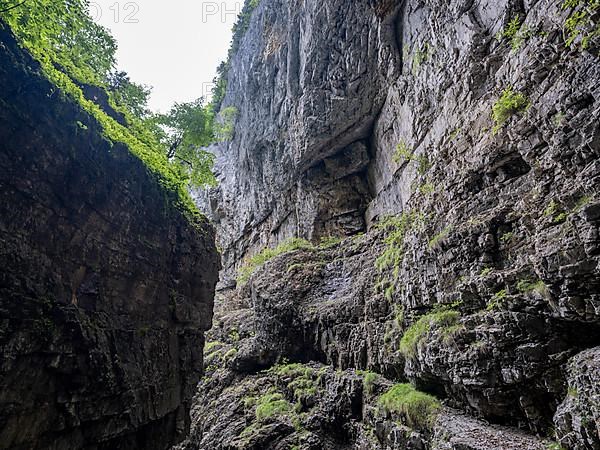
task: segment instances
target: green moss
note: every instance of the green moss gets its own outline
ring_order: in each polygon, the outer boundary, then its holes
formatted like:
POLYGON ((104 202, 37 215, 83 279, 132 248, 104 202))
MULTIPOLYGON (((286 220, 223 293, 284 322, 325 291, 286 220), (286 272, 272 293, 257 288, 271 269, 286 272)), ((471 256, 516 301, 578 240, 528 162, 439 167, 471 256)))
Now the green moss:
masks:
POLYGON ((300 403, 304 398, 314 395, 317 391, 318 381, 321 375, 316 370, 309 366, 298 363, 290 364, 279 364, 272 367, 268 372, 281 378, 286 382, 287 387, 293 394, 294 399, 300 403))
POLYGON ((327 249, 332 248, 338 245, 343 241, 343 237, 329 236, 325 236, 320 239, 319 244, 319 248, 322 249, 327 249))
POLYGON ((228 361, 232 359, 237 355, 238 351, 236 348, 232 348, 224 354, 223 359, 226 361, 228 361))
POLYGON ((460 312, 450 309, 438 309, 421 317, 407 329, 401 339, 399 349, 402 354, 407 358, 411 358, 415 357, 419 345, 426 340, 430 332, 434 329, 448 329, 456 325, 460 318, 460 312))
POLYGON ((365 371, 360 373, 363 377, 363 384, 365 392, 369 395, 373 393, 374 387, 376 383, 379 378, 379 374, 369 371, 365 371))
POLYGON ((256 419, 259 421, 264 421, 268 419, 279 417, 290 413, 293 409, 291 404, 283 398, 282 394, 278 393, 265 394, 256 400, 256 419))
POLYGON ((210 341, 212 342, 207 342, 204 347, 204 353, 208 353, 212 351, 217 347, 221 347, 225 345, 225 344, 219 341, 210 341))
POLYGON ((511 87, 505 89, 500 97, 492 108, 492 117, 495 123, 493 131, 496 134, 509 118, 524 111, 529 107, 530 103, 529 101, 522 93, 513 91, 511 87))
POLYGON ((430 44, 426 42, 419 47, 415 49, 412 61, 412 73, 416 76, 422 64, 427 61, 430 57, 432 52, 430 44))
POLYGON ((283 242, 275 248, 268 248, 261 251, 261 252, 247 260, 245 264, 239 269, 237 280, 238 284, 245 284, 256 270, 270 260, 279 255, 301 249, 308 250, 314 250, 315 248, 310 242, 304 239, 297 238, 293 238, 283 242))
POLYGON ((419 391, 409 384, 397 384, 379 397, 378 404, 388 413, 395 413, 401 415, 405 420, 407 425, 414 428, 423 430, 431 427, 435 418, 441 407, 440 403, 435 397, 419 391))

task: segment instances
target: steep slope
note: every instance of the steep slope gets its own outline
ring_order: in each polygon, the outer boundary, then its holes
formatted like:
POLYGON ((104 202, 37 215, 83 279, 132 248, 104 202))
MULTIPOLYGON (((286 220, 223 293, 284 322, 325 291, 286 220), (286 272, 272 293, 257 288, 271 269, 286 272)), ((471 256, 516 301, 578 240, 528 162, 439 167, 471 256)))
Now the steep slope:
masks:
POLYGON ((165 449, 182 437, 189 426, 190 401, 203 368, 203 332, 211 326, 214 289, 220 265, 214 242, 214 229, 204 220, 190 220, 177 207, 177 194, 166 190, 149 170, 121 144, 114 144, 105 139, 99 124, 45 79, 38 64, 18 45, 10 33, 0 27, 0 235, 0 449, 165 449))
POLYGON ((490 422, 553 438, 569 449, 600 449, 598 400, 593 387, 594 356, 600 344, 600 240, 600 129, 597 1, 575 1, 335 1, 286 2, 262 0, 254 12, 248 30, 232 60, 224 106, 238 108, 235 136, 217 148, 221 186, 207 199, 224 255, 224 285, 233 289, 236 272, 253 254, 291 238, 344 237, 366 232, 335 246, 300 250, 273 259, 232 292, 224 291, 218 314, 221 325, 210 332, 219 343, 213 375, 202 383, 197 400, 200 404, 228 402, 237 417, 232 425, 197 414, 189 448, 213 448, 217 429, 232 434, 221 448, 286 448, 281 442, 313 448, 491 448, 541 448, 542 442, 524 444, 477 421, 488 437, 468 445, 451 433, 463 427, 437 413, 437 422, 415 424, 404 407, 390 408, 378 399, 354 393, 354 370, 369 370, 395 383, 411 382, 420 390, 436 396, 445 405, 490 422), (350 388, 320 378, 312 380, 310 402, 298 397, 285 381, 260 378, 261 393, 276 392, 299 407, 300 420, 286 410, 265 418, 246 392, 247 376, 284 362, 314 362, 345 371, 350 388), (339 398, 352 398, 350 410, 332 412, 323 396, 331 387, 339 398), (374 432, 367 444, 363 440, 354 427, 374 432), (322 437, 315 443, 303 438, 307 430, 322 437), (310 418, 324 414, 333 420, 322 422, 310 418), (398 438, 416 433, 414 442, 398 438), (449 431, 443 442, 436 438, 449 431))

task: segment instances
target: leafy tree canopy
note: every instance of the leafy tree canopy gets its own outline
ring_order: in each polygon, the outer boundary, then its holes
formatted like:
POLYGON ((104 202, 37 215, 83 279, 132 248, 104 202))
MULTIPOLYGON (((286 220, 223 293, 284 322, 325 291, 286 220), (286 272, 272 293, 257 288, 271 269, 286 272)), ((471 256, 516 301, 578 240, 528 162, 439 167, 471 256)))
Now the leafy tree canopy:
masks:
POLYGON ((152 116, 147 105, 150 88, 134 83, 125 72, 115 70, 116 41, 105 28, 95 23, 89 15, 89 0, 15 0, 3 2, 0 8, 0 19, 9 26, 21 42, 41 64, 44 73, 62 92, 81 104, 83 108, 95 117, 102 126, 107 137, 114 142, 122 142, 152 170, 156 173, 167 188, 177 192, 185 209, 193 213, 197 213, 186 189, 187 185, 208 186, 216 184, 211 168, 215 157, 197 147, 210 144, 212 117, 207 108, 196 102, 185 105, 176 105, 170 113, 163 117, 152 116), (109 107, 125 116, 127 127, 119 123, 98 104, 94 103, 83 94, 82 85, 94 85, 107 91, 109 107))

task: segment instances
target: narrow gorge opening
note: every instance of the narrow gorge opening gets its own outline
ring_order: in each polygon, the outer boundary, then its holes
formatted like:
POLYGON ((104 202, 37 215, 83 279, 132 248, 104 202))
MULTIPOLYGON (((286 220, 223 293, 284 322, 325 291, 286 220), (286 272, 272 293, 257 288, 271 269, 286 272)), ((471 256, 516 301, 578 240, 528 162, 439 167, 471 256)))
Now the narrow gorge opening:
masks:
POLYGON ((75 0, 4 1, 0 11, 0 449, 279 450, 597 450, 600 446, 600 64, 599 2, 595 0, 476 1, 370 0, 262 0, 123 4, 75 0))

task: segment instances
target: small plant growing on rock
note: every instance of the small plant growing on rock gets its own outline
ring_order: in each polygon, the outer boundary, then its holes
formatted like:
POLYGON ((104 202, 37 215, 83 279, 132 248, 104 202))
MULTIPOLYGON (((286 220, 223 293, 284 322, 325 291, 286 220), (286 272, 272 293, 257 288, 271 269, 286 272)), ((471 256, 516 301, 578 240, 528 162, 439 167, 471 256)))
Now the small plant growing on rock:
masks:
POLYGON ((535 292, 541 295, 546 295, 548 292, 548 288, 542 280, 538 280, 534 282, 528 279, 522 279, 517 284, 517 290, 522 293, 526 294, 528 293, 535 292))
POLYGON ((503 31, 499 32, 496 38, 500 41, 504 39, 508 39, 511 45, 512 51, 517 51, 521 48, 525 41, 532 36, 532 31, 526 26, 522 24, 519 16, 515 16, 503 31))
POLYGON ((444 329, 449 330, 456 326, 460 318, 460 314, 458 311, 446 308, 437 309, 421 317, 407 329, 401 339, 399 349, 402 354, 408 358, 414 358, 417 353, 419 345, 426 340, 430 332, 434 329, 444 329))
POLYGON ((417 163, 417 171, 420 175, 424 175, 431 167, 431 163, 426 155, 415 155, 413 150, 410 149, 404 140, 401 140, 397 146, 393 156, 393 161, 400 166, 406 162, 413 162, 417 163))
POLYGON ((505 89, 500 97, 492 108, 492 115, 495 125, 493 129, 493 134, 497 133, 510 117, 524 111, 529 107, 530 103, 529 101, 522 93, 513 91, 511 87, 505 89))
POLYGON ((543 213, 544 216, 552 218, 552 222, 558 224, 556 223, 561 223, 565 221, 568 217, 568 213, 563 210, 559 204, 555 200, 551 200, 546 208, 543 213))
POLYGON ((379 374, 371 371, 357 371, 357 373, 363 377, 363 381, 364 391, 369 395, 373 393, 374 388, 375 384, 379 377, 379 374))
POLYGON ((573 9, 573 10, 565 22, 563 32, 565 43, 568 47, 572 47, 578 41, 582 49, 587 49, 593 39, 600 36, 600 26, 594 23, 592 18, 597 14, 600 9, 600 0, 565 0, 562 5, 562 10, 573 9))
POLYGON ((315 395, 320 376, 314 368, 300 363, 292 363, 290 364, 280 364, 272 367, 268 372, 281 378, 287 384, 287 388, 293 392, 294 399, 300 403, 305 398, 315 395))
POLYGON ((487 311, 492 311, 496 309, 499 309, 502 304, 506 298, 507 296, 507 291, 504 289, 500 291, 496 293, 495 293, 488 303, 487 307, 487 311))
POLYGON ((416 76, 421 66, 431 55, 431 49, 430 44, 426 42, 420 47, 416 48, 413 56, 412 63, 412 73, 416 76))
POLYGON ((410 427, 423 430, 431 428, 436 416, 441 408, 440 402, 434 397, 428 394, 418 391, 409 384, 396 384, 386 392, 380 396, 378 403, 384 410, 387 414, 394 413, 402 416, 410 427))
POLYGON ((338 245, 343 241, 343 237, 329 236, 325 236, 320 239, 319 246, 320 249, 328 249, 334 247, 338 245))

